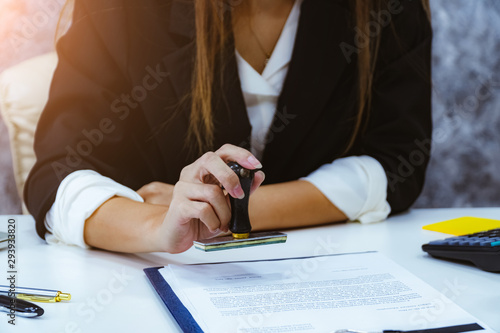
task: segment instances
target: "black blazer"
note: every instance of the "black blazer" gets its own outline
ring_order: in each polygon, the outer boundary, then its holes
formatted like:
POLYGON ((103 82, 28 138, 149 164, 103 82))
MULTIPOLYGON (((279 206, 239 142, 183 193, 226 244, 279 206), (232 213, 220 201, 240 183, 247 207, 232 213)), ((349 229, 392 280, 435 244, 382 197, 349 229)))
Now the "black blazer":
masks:
MULTIPOLYGON (((120 0, 76 1, 73 26, 57 45, 59 61, 53 80, 48 103, 40 119, 35 140, 36 163, 26 183, 24 196, 28 208, 37 221, 37 232, 43 238, 45 233, 44 216, 53 203, 60 182, 70 172, 82 169, 94 170, 135 190, 152 181, 158 181, 175 184, 182 168, 196 159, 184 145, 189 120, 189 94, 195 43, 193 2, 184 0, 143 0, 139 2, 120 0)), ((355 46, 355 34, 349 2, 345 0, 304 0, 292 57, 262 161, 266 175, 266 184, 295 180, 340 157, 351 135, 357 110, 357 77, 356 52, 350 60, 344 55, 341 45, 355 46)), ((347 155, 369 155, 378 160, 386 171, 389 181, 387 198, 393 213, 408 209, 422 189, 429 154, 431 131, 430 72, 431 28, 419 0, 401 0, 402 12, 391 16, 392 24, 384 28, 374 78, 371 112, 366 128, 347 155)), ((226 53, 227 64, 213 64, 221 75, 214 86, 215 148, 227 143, 249 147, 251 129, 242 95, 233 49, 226 53)), ((229 9, 221 6, 221 15, 230 15, 229 9)))

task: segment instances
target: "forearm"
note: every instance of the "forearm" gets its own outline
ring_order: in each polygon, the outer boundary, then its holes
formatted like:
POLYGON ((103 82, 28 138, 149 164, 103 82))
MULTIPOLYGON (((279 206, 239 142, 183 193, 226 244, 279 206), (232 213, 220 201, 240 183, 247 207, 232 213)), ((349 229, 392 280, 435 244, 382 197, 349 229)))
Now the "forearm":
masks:
POLYGON ((253 230, 270 230, 299 227, 303 227, 347 220, 347 217, 340 210, 313 185, 306 181, 299 180, 288 182, 261 186, 254 192, 250 198, 250 203, 249 212, 253 230))
POLYGON ((138 202, 122 197, 113 197, 102 205, 86 220, 84 230, 84 237, 86 244, 94 247, 112 251, 133 253, 138 252, 154 252, 160 250, 154 239, 156 231, 163 220, 169 207, 138 202))

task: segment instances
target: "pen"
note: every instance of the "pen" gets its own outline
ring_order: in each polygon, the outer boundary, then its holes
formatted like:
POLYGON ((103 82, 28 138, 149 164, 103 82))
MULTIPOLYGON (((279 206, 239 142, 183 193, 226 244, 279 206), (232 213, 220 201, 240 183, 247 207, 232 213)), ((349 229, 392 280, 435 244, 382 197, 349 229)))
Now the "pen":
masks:
POLYGON ((32 303, 22 300, 2 295, 0 295, 0 311, 12 314, 15 314, 11 312, 14 311, 16 316, 27 317, 35 317, 43 315, 44 311, 42 308, 32 303))
POLYGON ((477 323, 472 323, 470 324, 458 325, 452 326, 424 329, 407 331, 399 330, 386 330, 375 332, 371 332, 359 330, 349 329, 343 329, 337 330, 331 333, 458 333, 474 331, 481 330, 485 329, 477 323))
MULTIPOLYGON (((61 291, 45 289, 30 288, 16 287, 14 291, 16 298, 36 302, 52 302, 68 301, 71 299, 71 295, 68 293, 62 293, 61 291)), ((0 285, 0 294, 10 293, 11 291, 10 286, 0 285)))

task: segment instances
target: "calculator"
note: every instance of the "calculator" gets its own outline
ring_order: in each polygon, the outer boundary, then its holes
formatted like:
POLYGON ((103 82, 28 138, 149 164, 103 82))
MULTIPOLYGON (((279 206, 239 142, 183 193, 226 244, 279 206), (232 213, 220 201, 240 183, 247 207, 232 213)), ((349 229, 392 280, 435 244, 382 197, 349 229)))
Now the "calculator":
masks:
POLYGON ((493 272, 500 272, 500 228, 499 228, 476 233, 448 238, 440 240, 432 241, 422 246, 423 251, 427 252, 434 257, 455 260, 470 262, 482 270, 493 272))

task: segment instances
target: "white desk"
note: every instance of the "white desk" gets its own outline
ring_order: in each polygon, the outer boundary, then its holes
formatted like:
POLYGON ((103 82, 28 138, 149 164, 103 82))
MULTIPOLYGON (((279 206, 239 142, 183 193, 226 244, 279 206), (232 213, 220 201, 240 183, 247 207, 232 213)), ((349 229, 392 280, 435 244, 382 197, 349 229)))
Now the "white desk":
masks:
MULTIPOLYGON (((24 286, 54 289, 72 293, 71 302, 43 305, 46 313, 38 319, 16 318, 16 326, 7 325, 7 316, 0 315, 0 332, 181 332, 176 323, 150 285, 141 269, 153 266, 161 266, 171 263, 193 263, 305 256, 324 253, 335 253, 377 250, 389 257, 438 290, 495 330, 500 332, 500 274, 488 273, 473 267, 434 259, 420 250, 422 244, 434 239, 445 238, 444 234, 421 230, 422 225, 462 216, 474 216, 499 219, 500 208, 463 209, 421 209, 390 218, 387 222, 370 225, 361 225, 357 223, 341 224, 298 230, 288 231, 288 243, 208 253, 192 249, 180 255, 158 254, 129 255, 61 246, 48 246, 35 234, 33 218, 26 216, 11 216, 17 220, 17 233, 18 286, 24 286)), ((7 254, 5 250, 0 250, 1 284, 6 284, 7 254)), ((0 216, 0 231, 6 231, 8 216, 0 216)))

